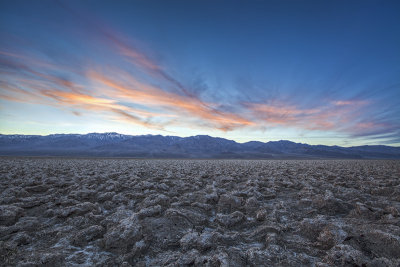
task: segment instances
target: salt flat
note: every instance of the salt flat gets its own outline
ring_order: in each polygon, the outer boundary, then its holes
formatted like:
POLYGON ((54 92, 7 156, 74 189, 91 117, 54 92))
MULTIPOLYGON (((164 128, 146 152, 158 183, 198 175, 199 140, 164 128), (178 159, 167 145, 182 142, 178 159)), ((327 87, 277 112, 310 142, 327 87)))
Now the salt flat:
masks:
POLYGON ((369 160, 157 160, 35 158, 0 158, 0 265, 28 266, 210 266, 400 266, 400 161, 369 160))

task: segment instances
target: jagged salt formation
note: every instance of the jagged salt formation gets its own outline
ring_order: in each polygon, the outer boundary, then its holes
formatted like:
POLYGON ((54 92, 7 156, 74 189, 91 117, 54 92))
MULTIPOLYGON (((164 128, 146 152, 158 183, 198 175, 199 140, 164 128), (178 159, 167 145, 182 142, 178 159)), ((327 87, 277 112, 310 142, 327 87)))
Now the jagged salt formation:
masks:
POLYGON ((8 266, 204 266, 400 266, 400 161, 276 161, 204 160, 146 160, 1 158, 0 170, 0 264, 8 266))

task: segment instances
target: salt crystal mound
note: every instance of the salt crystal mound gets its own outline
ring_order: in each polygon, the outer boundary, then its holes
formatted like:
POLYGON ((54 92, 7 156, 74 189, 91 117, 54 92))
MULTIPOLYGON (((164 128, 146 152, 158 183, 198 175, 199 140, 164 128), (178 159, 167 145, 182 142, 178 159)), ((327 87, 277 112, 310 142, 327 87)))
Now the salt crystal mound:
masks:
POLYGON ((1 158, 0 170, 0 266, 297 266, 400 266, 400 161, 322 160, 271 160, 157 160, 89 159, 1 158))

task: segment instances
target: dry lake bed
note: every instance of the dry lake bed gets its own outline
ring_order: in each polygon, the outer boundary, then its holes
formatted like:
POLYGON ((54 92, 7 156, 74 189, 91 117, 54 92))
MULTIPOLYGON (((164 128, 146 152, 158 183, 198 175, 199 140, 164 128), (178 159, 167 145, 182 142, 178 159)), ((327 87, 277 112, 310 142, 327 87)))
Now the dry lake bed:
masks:
POLYGON ((0 265, 5 266, 400 266, 400 161, 370 160, 156 160, 110 159, 21 158, 0 158, 0 265))

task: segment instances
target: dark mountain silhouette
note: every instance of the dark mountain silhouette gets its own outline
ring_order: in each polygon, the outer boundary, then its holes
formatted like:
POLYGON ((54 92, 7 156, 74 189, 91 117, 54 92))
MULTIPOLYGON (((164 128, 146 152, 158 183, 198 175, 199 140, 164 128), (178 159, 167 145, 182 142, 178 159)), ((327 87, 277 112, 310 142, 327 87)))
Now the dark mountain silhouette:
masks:
POLYGON ((36 135, 0 135, 0 155, 5 156, 69 156, 92 157, 127 157, 150 158, 232 158, 255 159, 292 158, 345 158, 386 159, 400 159, 400 147, 394 147, 378 145, 374 146, 362 146, 346 147, 302 144, 284 140, 267 142, 266 143, 255 141, 240 143, 230 140, 203 135, 193 136, 184 138, 175 136, 147 135, 134 136, 115 133, 90 133, 88 134, 56 134, 44 136, 36 135))

